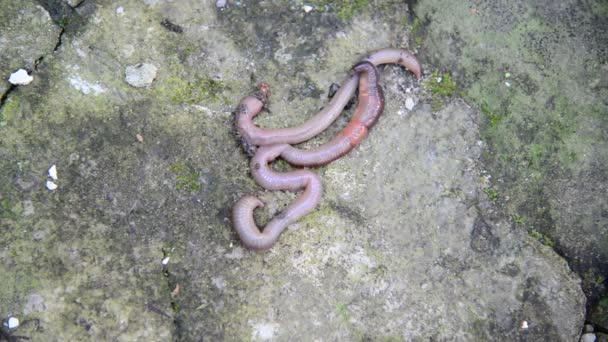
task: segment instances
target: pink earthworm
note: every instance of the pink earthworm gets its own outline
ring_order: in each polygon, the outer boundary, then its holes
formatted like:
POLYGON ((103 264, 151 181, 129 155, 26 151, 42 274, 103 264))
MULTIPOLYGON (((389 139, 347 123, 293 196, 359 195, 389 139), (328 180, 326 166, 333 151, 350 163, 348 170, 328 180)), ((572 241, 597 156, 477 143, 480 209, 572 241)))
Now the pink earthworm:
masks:
POLYGON ((287 144, 276 144, 260 147, 250 162, 252 175, 258 184, 268 190, 282 190, 297 191, 304 188, 304 192, 299 198, 271 220, 261 232, 253 220, 253 210, 258 207, 264 207, 263 202, 256 197, 248 195, 240 198, 233 208, 233 224, 243 244, 248 248, 261 251, 269 249, 276 241, 286 227, 314 209, 320 200, 322 192, 322 186, 319 177, 310 170, 300 169, 284 173, 275 172, 269 167, 269 163, 278 157, 286 147, 291 146, 287 144))
MULTIPOLYGON (((291 128, 271 129, 265 129, 257 127, 252 120, 260 111, 237 111, 235 128, 247 151, 251 152, 254 146, 260 146, 281 143, 296 144, 308 140, 323 131, 337 118, 354 94, 359 80, 359 74, 352 71, 343 81, 338 91, 326 107, 302 124, 291 128)), ((373 52, 362 60, 369 62, 376 66, 383 64, 399 64, 410 70, 419 81, 421 74, 421 67, 416 57, 405 50, 399 49, 386 48, 373 52)), ((261 107, 265 104, 268 93, 261 89, 257 92, 264 95, 249 100, 262 102, 256 105, 261 107)), ((263 82, 259 87, 268 87, 263 82)))
POLYGON ((308 150, 296 148, 289 145, 283 150, 280 156, 289 163, 296 166, 317 166, 327 164, 341 157, 349 152, 360 143, 367 133, 368 129, 374 125, 384 108, 384 97, 382 89, 378 82, 377 71, 374 65, 367 61, 356 64, 352 70, 362 75, 359 81, 359 102, 351 119, 341 132, 330 141, 318 147, 308 150))
POLYGON ((383 49, 373 53, 354 66, 338 92, 325 108, 303 124, 293 128, 269 130, 261 129, 254 125, 252 120, 264 107, 270 90, 267 84, 261 83, 253 94, 243 99, 236 110, 235 128, 246 150, 250 151, 256 146, 260 146, 250 162, 251 173, 258 184, 267 190, 283 190, 296 191, 304 189, 303 194, 293 203, 269 222, 262 231, 257 227, 253 218, 253 212, 256 208, 264 206, 263 202, 254 196, 244 196, 234 205, 232 217, 234 226, 241 240, 246 247, 256 250, 267 250, 273 245, 287 226, 313 210, 321 199, 322 186, 318 176, 311 171, 302 169, 284 173, 277 173, 270 168, 269 163, 279 157, 296 166, 314 166, 326 164, 341 157, 357 146, 377 120, 384 107, 384 98, 382 90, 377 81, 376 65, 390 63, 400 64, 411 70, 419 80, 420 76, 420 65, 414 56, 403 50, 395 49, 383 49), (301 150, 288 145, 310 139, 328 127, 340 113, 355 91, 358 82, 359 86, 359 102, 351 119, 345 128, 330 142, 311 150, 301 150))
MULTIPOLYGON (((322 191, 322 186, 318 176, 311 171, 302 169, 284 173, 274 172, 268 164, 280 156, 292 164, 307 166, 326 164, 344 155, 354 148, 365 136, 368 130, 376 121, 384 106, 384 99, 381 87, 377 83, 377 72, 375 66, 368 61, 358 63, 353 68, 354 72, 364 74, 359 81, 359 103, 349 123, 336 137, 329 142, 315 149, 307 151, 294 148, 288 144, 275 144, 259 147, 250 163, 251 173, 258 184, 268 190, 282 190, 297 191, 301 189, 305 189, 303 194, 284 211, 271 220, 261 232, 253 220, 253 212, 255 208, 263 206, 263 202, 254 196, 245 196, 238 200, 233 209, 233 224, 241 240, 246 247, 256 250, 266 250, 272 246, 286 227, 314 209, 320 200, 322 191)), ((248 98, 241 102, 244 107, 239 111, 256 110, 261 110, 260 104, 248 98), (250 101, 258 106, 248 107, 250 101)), ((263 95, 268 89, 260 87, 263 95)))

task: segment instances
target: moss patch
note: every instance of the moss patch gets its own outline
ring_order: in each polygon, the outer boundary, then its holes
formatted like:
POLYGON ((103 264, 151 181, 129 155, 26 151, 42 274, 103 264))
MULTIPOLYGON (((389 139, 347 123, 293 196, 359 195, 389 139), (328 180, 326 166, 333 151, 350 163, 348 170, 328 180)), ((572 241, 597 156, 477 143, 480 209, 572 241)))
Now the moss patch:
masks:
POLYGON ((176 175, 176 183, 175 188, 179 191, 183 191, 193 193, 200 189, 199 174, 191 165, 187 164, 182 164, 177 163, 169 165, 169 169, 172 173, 176 175))

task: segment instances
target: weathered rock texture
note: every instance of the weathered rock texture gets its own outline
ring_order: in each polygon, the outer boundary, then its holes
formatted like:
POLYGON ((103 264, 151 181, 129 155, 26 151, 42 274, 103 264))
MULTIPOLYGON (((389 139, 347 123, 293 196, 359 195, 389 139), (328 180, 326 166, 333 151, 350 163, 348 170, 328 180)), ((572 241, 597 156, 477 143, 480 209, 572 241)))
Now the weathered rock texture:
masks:
MULTIPOLYGON (((458 97, 448 76, 438 83, 431 70, 444 67, 425 55, 443 56, 439 42, 433 37, 422 55, 426 74, 420 84, 405 69, 389 66, 379 69, 388 101, 384 114, 360 147, 343 159, 317 170, 326 186, 320 209, 289 228, 270 252, 258 254, 242 249, 229 221, 231 206, 240 195, 257 192, 268 205, 257 217, 261 225, 295 198, 295 194, 262 192, 248 175, 248 160, 231 134, 233 106, 259 81, 267 81, 273 89, 269 111, 257 121, 265 127, 283 127, 299 123, 327 103, 326 91, 332 82, 339 82, 353 63, 369 51, 389 45, 415 49, 421 32, 441 24, 432 1, 418 5, 430 23, 419 25, 401 1, 383 1, 368 5, 358 1, 309 3, 315 8, 306 14, 299 1, 229 1, 220 9, 211 1, 80 1, 76 9, 55 1, 41 1, 56 24, 66 28, 56 53, 46 53, 29 85, 12 88, 0 109, 0 256, 0 316, 20 318, 21 326, 1 336, 20 335, 36 340, 367 340, 576 340, 581 333, 586 305, 579 278, 557 253, 510 219, 495 201, 491 173, 482 161, 488 151, 484 113, 458 97), (150 86, 137 88, 125 83, 125 67, 142 63, 154 65, 158 70, 150 86), (47 169, 56 163, 58 190, 46 190, 47 169), (405 101, 417 103, 410 112, 405 101)), ((24 16, 48 17, 34 2, 5 0, 1 15, 25 22, 24 16), (18 12, 16 3, 27 3, 33 10, 18 12)), ((314 146, 334 135, 347 120, 345 115, 329 131, 303 146, 314 146)), ((17 65, 24 56, 1 51, 1 57, 17 65)), ((26 24, 16 36, 25 39, 33 33, 26 24)), ((488 85, 470 77, 467 89, 488 85)))
POLYGON ((485 1, 466 6, 459 2, 443 3, 422 0, 417 8, 421 23, 430 22, 423 30, 425 55, 440 69, 452 71, 465 87, 466 97, 482 109, 482 137, 491 147, 484 159, 493 176, 492 185, 498 195, 498 202, 514 222, 544 243, 553 247, 583 279, 583 288, 590 299, 590 310, 599 313, 589 319, 608 330, 608 298, 606 294, 608 278, 608 6, 605 1, 485 1))

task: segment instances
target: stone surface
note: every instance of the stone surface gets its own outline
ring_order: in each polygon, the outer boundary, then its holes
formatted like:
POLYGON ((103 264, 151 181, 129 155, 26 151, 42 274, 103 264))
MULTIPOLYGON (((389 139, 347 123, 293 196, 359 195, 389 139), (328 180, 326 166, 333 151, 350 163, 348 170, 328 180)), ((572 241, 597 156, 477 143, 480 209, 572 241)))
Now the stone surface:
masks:
MULTIPOLYGON (((0 241, 0 272, 6 280, 0 291, 0 315, 20 317, 21 325, 11 333, 37 340, 240 340, 494 340, 578 340, 584 323, 585 301, 579 278, 556 252, 509 218, 493 194, 493 172, 484 161, 489 152, 483 111, 461 100, 450 87, 449 75, 433 75, 433 69, 455 65, 437 63, 431 56, 442 56, 432 25, 447 25, 443 43, 451 48, 453 21, 429 15, 429 44, 420 53, 426 73, 420 84, 406 70, 391 65, 379 69, 387 101, 385 113, 360 146, 349 155, 317 171, 326 187, 320 208, 287 230, 272 251, 257 254, 241 248, 229 220, 232 205, 242 194, 259 193, 268 207, 255 215, 262 224, 296 198, 292 193, 262 192, 248 175, 248 160, 231 134, 232 110, 257 82, 267 81, 272 89, 270 107, 257 121, 266 128, 296 125, 327 103, 326 91, 333 82, 339 82, 353 63, 370 50, 388 46, 414 47, 418 43, 404 2, 380 2, 371 7, 354 2, 314 4, 316 10, 305 14, 299 1, 231 2, 220 11, 215 2, 147 0, 82 3, 73 14, 81 21, 64 35, 58 52, 45 55, 32 84, 12 90, 0 109, 0 241), (137 89, 124 82, 125 67, 152 60, 159 70, 152 87, 137 89), (45 189, 49 164, 61 165, 60 187, 53 192, 45 189), (441 76, 442 90, 435 89, 429 80, 441 76), (408 97, 417 105, 411 111, 406 107, 408 97)), ((348 119, 340 118, 335 126, 303 146, 314 146, 335 135, 348 119)), ((417 4, 422 18, 438 11, 435 0, 417 4)), ((471 21, 469 7, 463 13, 453 9, 451 16, 471 21)), ((489 8, 484 14, 501 17, 504 13, 489 8)), ((517 81, 519 68, 508 70, 517 81)), ((478 87, 473 78, 465 89, 478 87)))
POLYGON ((442 70, 449 70, 465 87, 463 94, 482 110, 482 138, 488 143, 491 153, 485 154, 484 159, 492 173, 491 185, 498 196, 498 202, 513 222, 544 243, 553 247, 583 279, 583 288, 589 299, 590 321, 608 330, 608 311, 597 307, 603 303, 608 308, 608 183, 608 39, 608 4, 604 1, 517 1, 483 1, 472 4, 421 1, 417 9, 418 17, 431 23, 419 30, 424 37, 423 47, 427 60, 442 70), (502 86, 507 80, 512 87, 502 86))
POLYGON ((8 77, 19 68, 31 70, 35 69, 35 62, 41 57, 52 52, 57 43, 60 30, 53 22, 48 12, 34 1, 24 1, 4 0, 0 12, 0 99, 9 88, 8 77))

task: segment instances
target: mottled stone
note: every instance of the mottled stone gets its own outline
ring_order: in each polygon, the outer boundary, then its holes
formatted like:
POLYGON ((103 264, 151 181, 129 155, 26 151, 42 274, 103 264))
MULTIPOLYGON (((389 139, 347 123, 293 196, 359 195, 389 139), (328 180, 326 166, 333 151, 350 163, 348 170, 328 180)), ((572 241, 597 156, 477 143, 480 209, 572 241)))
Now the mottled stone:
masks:
MULTIPOLYGON (((196 340, 202 337, 214 340, 577 340, 584 322, 585 302, 579 279, 560 256, 516 224, 488 194, 493 180, 484 161, 489 152, 480 110, 456 96, 441 98, 429 91, 430 69, 455 70, 456 63, 435 63, 432 57, 448 48, 458 50, 468 44, 490 44, 495 40, 454 40, 451 31, 444 34, 444 44, 426 46, 427 53, 420 56, 427 73, 421 83, 402 67, 379 67, 386 98, 385 113, 354 152, 325 167, 316 169, 325 187, 320 207, 284 233, 270 252, 256 253, 242 248, 229 220, 233 203, 243 194, 258 193, 267 206, 255 212, 261 226, 296 198, 296 193, 260 191, 248 173, 248 161, 231 132, 235 104, 262 80, 272 88, 269 110, 260 114, 256 122, 263 127, 287 127, 302 122, 328 102, 324 89, 345 77, 352 64, 371 50, 387 46, 407 47, 410 37, 408 7, 401 1, 364 6, 345 1, 305 13, 300 4, 288 5, 282 2, 236 1, 220 10, 214 2, 144 0, 79 5, 56 53, 46 55, 35 74, 36 81, 11 93, 0 109, 0 157, 0 274, 6 275, 0 297, 0 316, 23 319, 17 334, 36 340, 196 340), (153 85, 143 90, 125 83, 125 67, 152 60, 157 70, 153 85), (60 186, 53 192, 44 188, 50 164, 60 165, 60 186), (179 36, 161 24, 165 19, 184 28, 179 36), (407 98, 416 104, 410 111, 407 98)), ((432 20, 425 29, 432 33, 437 26, 448 30, 461 21, 473 25, 483 15, 498 17, 508 30, 533 18, 479 10, 475 17, 466 5, 464 11, 432 20)), ((509 69, 511 88, 496 80, 498 92, 541 87, 518 73, 520 64, 509 69)), ((331 138, 344 124, 352 109, 332 127, 304 147, 315 146, 331 138)), ((471 76, 471 88, 483 81, 471 76)), ((442 85, 450 80, 442 74, 442 85)))

